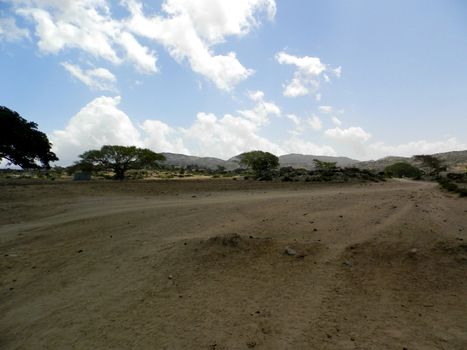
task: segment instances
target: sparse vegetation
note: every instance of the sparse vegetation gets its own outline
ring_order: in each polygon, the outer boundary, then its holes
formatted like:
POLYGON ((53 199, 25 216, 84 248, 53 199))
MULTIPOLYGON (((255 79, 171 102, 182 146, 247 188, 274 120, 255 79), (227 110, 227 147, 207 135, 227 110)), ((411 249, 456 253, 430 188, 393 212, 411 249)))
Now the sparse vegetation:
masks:
POLYGON ((314 164, 316 169, 321 170, 336 169, 336 162, 329 162, 321 161, 317 159, 313 159, 314 164))
POLYGON ((423 167, 428 168, 429 172, 429 175, 438 175, 440 171, 446 170, 446 167, 442 165, 442 164, 441 160, 431 155, 415 155, 414 157, 415 161, 421 162, 422 166, 423 167))

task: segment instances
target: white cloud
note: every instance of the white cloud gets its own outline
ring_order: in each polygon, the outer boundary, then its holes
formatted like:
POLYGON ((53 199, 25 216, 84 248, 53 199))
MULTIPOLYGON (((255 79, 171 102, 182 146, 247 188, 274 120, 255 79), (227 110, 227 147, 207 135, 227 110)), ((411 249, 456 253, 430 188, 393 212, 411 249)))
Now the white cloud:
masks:
POLYGON ((20 28, 18 27, 14 18, 0 18, 0 41, 13 42, 19 41, 23 39, 30 39, 30 35, 28 29, 24 28, 20 28))
POLYGON ((69 121, 65 128, 61 130, 54 131, 50 138, 53 145, 53 150, 59 158, 62 164, 69 164, 77 159, 78 155, 87 150, 92 149, 99 148, 104 145, 110 144, 142 146, 140 133, 126 114, 117 107, 121 101, 120 97, 100 97, 95 99, 84 107, 74 116, 69 121))
POLYGON ((289 97, 295 97, 304 96, 310 94, 314 94, 316 100, 319 101, 321 99, 321 95, 317 92, 323 79, 327 82, 331 81, 327 72, 331 73, 340 78, 341 71, 340 67, 337 69, 331 69, 321 62, 320 58, 316 57, 306 56, 302 57, 294 56, 282 51, 275 56, 278 63, 282 64, 293 65, 297 68, 292 79, 284 87, 283 95, 289 97))
POLYGON ((180 62, 185 60, 189 63, 193 71, 202 75, 213 82, 219 89, 230 90, 236 85, 253 74, 253 70, 245 68, 239 61, 233 51, 223 55, 217 55, 213 53, 212 46, 224 42, 228 36, 243 36, 259 24, 257 14, 265 11, 269 20, 274 17, 276 9, 274 0, 247 0, 231 1, 199 0, 195 2, 187 0, 168 0, 163 3, 162 8, 164 15, 146 16, 143 11, 143 6, 134 0, 127 0, 126 4, 131 13, 131 18, 127 21, 127 25, 135 34, 149 38, 165 46, 173 58, 180 62))
POLYGON ((317 116, 313 115, 310 117, 309 117, 307 121, 309 125, 312 129, 316 131, 321 129, 322 127, 322 123, 321 121, 317 116))
POLYGON ((130 13, 128 17, 116 18, 111 15, 109 0, 10 0, 18 14, 32 21, 35 26, 35 34, 38 39, 37 44, 42 53, 57 54, 66 49, 77 49, 85 52, 92 56, 117 64, 127 61, 133 63, 138 70, 145 73, 154 73, 158 71, 156 52, 141 44, 140 37, 152 39, 155 43, 163 45, 174 59, 181 63, 188 62, 192 70, 210 80, 219 88, 227 91, 253 74, 253 70, 243 66, 237 58, 235 53, 216 54, 213 49, 215 45, 225 42, 229 36, 244 36, 261 24, 260 19, 265 16, 269 21, 274 18, 276 11, 275 0, 242 0, 230 1, 208 0, 166 0, 162 3, 160 12, 152 15, 145 13, 142 3, 137 0, 121 0, 120 5, 126 7, 130 13))
POLYGON ((146 136, 143 142, 145 146, 157 152, 167 152, 188 154, 192 154, 184 145, 183 139, 179 135, 178 131, 160 120, 145 120, 141 126, 141 129, 145 132, 146 136))
MULTIPOLYGON (((250 110, 239 111, 237 115, 227 114, 221 117, 208 113, 201 112, 196 115, 196 119, 188 127, 180 128, 174 128, 159 120, 153 119, 148 119, 139 124, 133 123, 127 114, 119 109, 120 97, 100 97, 93 100, 72 117, 64 129, 54 131, 50 137, 53 146, 53 150, 58 155, 61 164, 70 164, 77 159, 78 155, 87 150, 99 148, 105 144, 135 145, 141 147, 147 147, 157 152, 170 152, 218 157, 226 159, 246 151, 257 149, 271 152, 278 155, 289 153, 307 153, 332 155, 336 152, 329 146, 320 146, 300 138, 297 133, 284 141, 274 142, 261 135, 261 127, 272 116, 276 116, 279 112, 278 107, 271 102, 266 101, 263 92, 251 92, 250 97, 254 104, 250 110), (250 117, 258 113, 260 117, 250 117)), ((299 117, 291 115, 287 117, 299 126, 303 123, 299 117)))
POLYGON ((340 121, 337 117, 333 116, 331 118, 332 123, 336 126, 341 126, 342 124, 341 119, 340 121))
POLYGON ((333 112, 334 110, 332 106, 323 105, 318 107, 319 111, 325 114, 329 114, 333 112))
POLYGON ((67 62, 61 62, 62 66, 73 76, 82 82, 87 86, 94 90, 107 91, 116 91, 115 85, 116 81, 116 78, 111 72, 104 68, 99 68, 84 70, 78 66, 67 62))
POLYGON ((389 155, 400 156, 411 156, 417 154, 430 154, 453 151, 460 150, 467 150, 467 143, 461 142, 454 137, 452 137, 445 140, 433 141, 419 140, 397 145, 387 145, 383 142, 370 143, 368 151, 372 158, 375 159, 389 155))
POLYGON ((271 115, 279 116, 281 112, 279 107, 275 104, 264 100, 264 92, 260 91, 249 92, 249 97, 253 102, 257 102, 253 109, 247 110, 242 110, 238 112, 241 116, 253 122, 258 126, 266 124, 269 122, 269 119, 271 115))
POLYGON ((139 70, 144 73, 153 73, 158 71, 156 64, 157 60, 157 56, 154 51, 149 50, 147 47, 141 45, 135 38, 131 33, 123 32, 117 37, 116 41, 121 44, 124 49, 126 50, 127 58, 134 63, 139 70))
POLYGON ((333 129, 329 129, 325 131, 325 135, 335 140, 344 142, 349 143, 364 143, 370 139, 372 135, 365 131, 360 127, 350 127, 346 129, 341 128, 337 127, 333 129))
POLYGON ((259 126, 253 122, 245 118, 226 114, 221 118, 217 118, 214 114, 198 113, 195 122, 188 128, 184 130, 184 138, 187 144, 194 154, 201 154, 208 155, 225 159, 246 151, 258 149, 278 154, 284 153, 280 146, 259 135, 259 126))

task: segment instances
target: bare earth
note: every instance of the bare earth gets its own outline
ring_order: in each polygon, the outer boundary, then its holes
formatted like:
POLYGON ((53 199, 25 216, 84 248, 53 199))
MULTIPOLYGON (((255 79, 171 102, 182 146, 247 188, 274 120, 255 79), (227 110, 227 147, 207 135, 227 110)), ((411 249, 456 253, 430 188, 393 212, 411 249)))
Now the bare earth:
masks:
POLYGON ((16 182, 0 185, 0 349, 409 349, 467 349, 467 200, 440 191, 435 183, 396 181, 384 183, 344 185, 318 185, 289 183, 271 184, 227 180, 187 181, 174 181, 63 183, 42 183, 16 182), (287 247, 296 251, 296 255, 284 254, 287 247))

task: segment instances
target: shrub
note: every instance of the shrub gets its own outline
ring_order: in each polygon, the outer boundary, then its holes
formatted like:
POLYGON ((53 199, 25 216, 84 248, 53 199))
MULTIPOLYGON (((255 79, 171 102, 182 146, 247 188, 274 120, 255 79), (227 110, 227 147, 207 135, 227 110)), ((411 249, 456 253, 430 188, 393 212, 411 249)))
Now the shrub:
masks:
POLYGON ((419 179, 421 177, 422 173, 419 169, 407 163, 403 162, 399 162, 389 166, 385 168, 385 174, 390 177, 395 177, 399 178, 406 177, 415 179, 419 179))

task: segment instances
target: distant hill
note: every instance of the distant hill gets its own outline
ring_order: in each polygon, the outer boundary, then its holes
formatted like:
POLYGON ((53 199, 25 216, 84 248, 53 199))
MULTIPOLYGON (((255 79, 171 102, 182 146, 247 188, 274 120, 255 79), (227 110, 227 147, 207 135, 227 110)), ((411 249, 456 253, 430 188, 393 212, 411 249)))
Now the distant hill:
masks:
POLYGON ((312 155, 292 154, 288 154, 279 157, 280 166, 285 167, 290 166, 296 168, 302 168, 310 170, 314 168, 314 164, 313 160, 316 159, 326 162, 336 162, 337 167, 348 167, 353 166, 360 161, 345 157, 319 156, 312 155))
MULTIPOLYGON (((227 170, 233 170, 239 168, 240 154, 227 160, 223 160, 218 158, 190 156, 181 154, 167 153, 162 153, 166 158, 165 164, 177 167, 186 167, 190 165, 194 165, 203 168, 215 170, 220 166, 224 167, 227 170)), ((296 168, 314 169, 314 164, 313 159, 329 162, 336 162, 337 166, 344 167, 355 165, 359 161, 344 157, 315 156, 313 155, 288 154, 279 157, 279 162, 281 167, 285 167, 290 166, 296 168)))
POLYGON ((218 158, 210 157, 204 157, 190 156, 182 154, 168 153, 162 153, 166 158, 165 164, 170 166, 181 167, 186 167, 191 165, 198 166, 199 168, 215 170, 220 166, 224 166, 226 170, 233 170, 239 167, 237 162, 226 161, 218 158))
MULTIPOLYGON (((363 162, 345 157, 317 156, 313 155, 291 154, 279 156, 279 162, 281 167, 286 167, 290 166, 295 168, 314 169, 314 164, 313 159, 328 162, 336 162, 338 167, 355 167, 378 171, 382 171, 385 167, 398 162, 406 162, 416 166, 421 166, 419 162, 415 161, 414 157, 399 157, 391 156, 376 160, 363 162)), ((224 167, 227 170, 233 170, 239 168, 240 154, 227 160, 211 157, 200 157, 181 154, 169 153, 162 153, 166 158, 166 165, 178 167, 186 167, 192 165, 197 166, 200 168, 215 170, 220 166, 224 167)), ((462 171, 466 169, 467 165, 467 150, 463 151, 456 151, 434 154, 438 158, 443 161, 443 164, 447 166, 450 171, 462 171)))
MULTIPOLYGON (((467 150, 462 151, 454 151, 442 153, 432 154, 432 155, 441 160, 443 164, 447 167, 449 171, 465 171, 467 164, 467 150)), ((421 166, 420 162, 417 162, 414 157, 398 157, 390 156, 378 160, 361 162, 354 165, 360 168, 378 171, 383 171, 385 167, 393 164, 399 162, 406 162, 412 165, 419 167, 421 166)))

